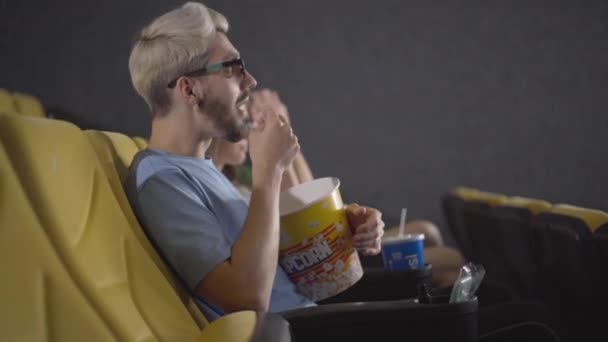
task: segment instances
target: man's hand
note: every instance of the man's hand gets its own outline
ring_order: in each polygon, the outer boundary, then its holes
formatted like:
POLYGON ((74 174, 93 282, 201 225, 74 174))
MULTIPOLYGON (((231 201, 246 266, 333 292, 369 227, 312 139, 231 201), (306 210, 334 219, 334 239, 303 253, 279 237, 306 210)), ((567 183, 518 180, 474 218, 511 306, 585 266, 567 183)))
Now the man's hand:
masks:
POLYGON ((363 255, 368 256, 379 254, 381 250, 381 245, 380 241, 384 231, 384 224, 381 212, 376 209, 355 204, 349 204, 346 209, 346 213, 353 236, 354 247, 363 255))
POLYGON ((258 127, 249 134, 250 157, 252 161, 254 182, 259 181, 263 181, 273 174, 281 175, 290 164, 300 148, 297 137, 293 132, 289 124, 285 123, 280 116, 268 113, 262 125, 258 127))

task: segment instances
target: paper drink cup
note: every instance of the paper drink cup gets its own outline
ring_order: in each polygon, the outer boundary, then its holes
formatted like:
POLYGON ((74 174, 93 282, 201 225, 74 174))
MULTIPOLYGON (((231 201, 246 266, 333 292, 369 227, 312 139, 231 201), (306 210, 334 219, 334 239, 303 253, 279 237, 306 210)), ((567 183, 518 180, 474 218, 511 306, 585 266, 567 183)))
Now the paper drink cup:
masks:
POLYGON ((404 235, 386 238, 382 240, 382 253, 384 265, 386 269, 397 271, 406 271, 424 268, 424 234, 405 234, 404 235))

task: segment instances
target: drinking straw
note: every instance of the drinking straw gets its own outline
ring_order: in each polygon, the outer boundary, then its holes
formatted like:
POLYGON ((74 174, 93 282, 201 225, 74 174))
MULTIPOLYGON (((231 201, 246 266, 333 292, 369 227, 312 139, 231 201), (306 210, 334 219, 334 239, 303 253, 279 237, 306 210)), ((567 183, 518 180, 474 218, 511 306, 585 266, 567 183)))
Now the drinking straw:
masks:
POLYGON ((405 221, 407 212, 407 208, 402 208, 401 215, 399 230, 399 236, 403 236, 404 235, 405 225, 405 221))

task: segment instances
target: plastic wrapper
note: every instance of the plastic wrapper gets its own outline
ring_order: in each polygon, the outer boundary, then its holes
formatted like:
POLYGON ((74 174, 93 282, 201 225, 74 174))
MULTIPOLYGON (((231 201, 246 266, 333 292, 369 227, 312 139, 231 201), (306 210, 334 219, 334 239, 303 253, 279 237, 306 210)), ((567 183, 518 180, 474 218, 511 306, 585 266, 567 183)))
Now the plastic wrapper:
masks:
POLYGON ((473 299, 474 296, 485 274, 485 268, 481 265, 470 263, 468 263, 461 267, 458 277, 453 286, 450 296, 449 302, 454 303, 467 301, 473 299))

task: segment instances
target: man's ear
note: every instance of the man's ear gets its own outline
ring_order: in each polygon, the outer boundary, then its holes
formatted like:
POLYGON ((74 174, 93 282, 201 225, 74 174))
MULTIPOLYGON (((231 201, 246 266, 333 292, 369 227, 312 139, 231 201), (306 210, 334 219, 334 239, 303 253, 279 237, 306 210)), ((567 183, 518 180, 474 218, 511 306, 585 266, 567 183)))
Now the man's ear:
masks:
POLYGON ((193 95, 193 84, 192 80, 186 77, 181 77, 177 80, 176 84, 176 88, 178 89, 181 96, 186 97, 193 95))
POLYGON ((176 88, 178 89, 180 96, 184 98, 186 101, 192 105, 198 105, 203 99, 203 94, 199 91, 195 91, 196 82, 192 79, 187 77, 180 77, 176 83, 176 88))

